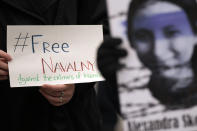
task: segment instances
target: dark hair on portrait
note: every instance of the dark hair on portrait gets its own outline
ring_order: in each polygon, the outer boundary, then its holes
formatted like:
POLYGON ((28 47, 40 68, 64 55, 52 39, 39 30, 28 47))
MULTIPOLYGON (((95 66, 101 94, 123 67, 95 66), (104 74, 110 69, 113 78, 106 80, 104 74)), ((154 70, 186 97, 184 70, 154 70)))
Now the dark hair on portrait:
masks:
MULTIPOLYGON (((197 8, 196 1, 194 0, 132 0, 130 4, 128 12, 128 16, 127 20, 128 24, 127 33, 130 44, 131 47, 135 48, 133 40, 134 35, 133 30, 133 19, 137 11, 144 8, 146 6, 147 2, 150 4, 152 3, 150 2, 164 1, 169 2, 178 6, 182 8, 186 14, 191 26, 192 26, 192 29, 195 35, 197 35, 197 12, 197 8)), ((193 84, 196 86, 196 88, 193 88, 192 91, 183 90, 179 92, 176 94, 170 94, 170 91, 163 91, 166 89, 158 89, 158 87, 150 87, 151 85, 148 87, 152 93, 153 96, 160 100, 160 102, 166 105, 181 104, 186 107, 189 107, 194 105, 197 104, 196 99, 197 99, 197 95, 195 95, 188 98, 187 96, 190 95, 191 92, 195 92, 193 93, 197 94, 197 82, 193 84), (182 98, 186 98, 187 99, 182 99, 182 98)), ((195 75, 194 81, 196 81, 197 80, 196 75, 197 77, 197 48, 195 45, 191 60, 193 71, 195 75)), ((153 77, 154 80, 157 85, 160 85, 159 81, 157 77, 153 77)), ((170 90, 170 87, 166 87, 167 90, 170 90)), ((162 85, 160 86, 164 86, 166 85, 162 85)), ((162 80, 165 81, 165 80, 166 79, 162 80)))
POLYGON ((176 5, 182 8, 185 12, 188 18, 193 30, 196 35, 197 33, 197 13, 196 15, 197 10, 197 6, 195 0, 132 0, 129 7, 128 14, 128 19, 127 17, 128 25, 128 38, 130 42, 131 46, 133 46, 132 43, 133 43, 132 40, 132 20, 134 16, 138 10, 143 8, 147 2, 153 2, 162 1, 166 1, 176 5))

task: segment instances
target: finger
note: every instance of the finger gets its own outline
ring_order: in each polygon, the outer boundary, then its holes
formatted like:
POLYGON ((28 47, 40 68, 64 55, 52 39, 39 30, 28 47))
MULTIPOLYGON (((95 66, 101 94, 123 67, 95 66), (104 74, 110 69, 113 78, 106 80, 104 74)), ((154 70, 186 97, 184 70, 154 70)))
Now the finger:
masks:
POLYGON ((59 97, 54 97, 50 95, 49 95, 43 91, 41 90, 38 91, 51 103, 60 103, 60 101, 59 97))
POLYGON ((119 63, 108 66, 103 67, 99 66, 98 65, 100 72, 101 70, 101 74, 106 78, 108 78, 114 75, 115 73, 116 75, 116 72, 124 67, 126 65, 121 64, 117 64, 119 63))
POLYGON ((43 87, 43 86, 39 89, 41 90, 47 94, 52 96, 55 97, 59 97, 61 93, 60 92, 55 90, 52 88, 52 89, 47 87, 43 87))
POLYGON ((102 47, 107 48, 111 47, 112 48, 116 47, 122 43, 122 40, 119 38, 106 38, 102 44, 101 45, 101 49, 102 47))
POLYGON ((41 90, 38 91, 46 98, 49 103, 55 106, 60 106, 65 104, 66 103, 67 103, 66 99, 65 101, 64 98, 62 98, 62 102, 59 97, 53 97, 49 95, 48 95, 44 92, 41 90))
POLYGON ((7 80, 8 78, 8 76, 0 76, 0 80, 7 80))
POLYGON ((98 62, 98 67, 100 68, 104 68, 108 66, 109 66, 109 67, 118 65, 120 62, 119 63, 118 58, 113 58, 107 59, 108 57, 107 58, 102 60, 102 62, 98 62))
POLYGON ((50 91, 55 91, 59 92, 64 90, 69 87, 67 87, 67 86, 63 84, 59 84, 55 85, 44 84, 44 86, 43 84, 41 88, 43 89, 52 90, 50 91))
POLYGON ((5 52, 1 50, 0 51, 0 57, 3 58, 4 58, 8 61, 10 61, 12 59, 10 55, 5 52))
POLYGON ((8 61, 4 58, 0 58, 0 62, 1 61, 5 63, 8 63, 8 61))
POLYGON ((47 90, 49 89, 44 89, 40 88, 40 90, 41 90, 47 94, 53 97, 57 97, 61 96, 61 93, 57 91, 47 90))
POLYGON ((66 87, 65 87, 64 91, 63 91, 65 95, 72 95, 73 94, 75 89, 75 85, 73 84, 65 84, 66 87))
MULTIPOLYGON (((111 54, 117 56, 126 56, 128 54, 126 50, 121 48, 117 48, 119 49, 113 49, 109 51, 110 50, 103 50, 103 54, 111 54)), ((102 55, 102 54, 101 53, 101 55, 102 55)))
POLYGON ((6 59, 4 58, 0 58, 0 60, 6 62, 6 59))
POLYGON ((106 59, 108 58, 105 57, 110 57, 108 59, 115 58, 119 58, 127 56, 127 54, 128 54, 126 50, 122 49, 115 49, 113 50, 103 50, 102 52, 98 52, 97 60, 103 61, 101 60, 106 59))
POLYGON ((61 96, 65 98, 65 96, 71 96, 71 98, 74 92, 74 84, 57 85, 51 85, 53 86, 49 85, 46 84, 44 85, 39 89, 46 94, 51 96, 54 97, 59 97, 61 96), (58 90, 56 89, 57 87, 58 89, 58 90))
POLYGON ((3 76, 6 75, 4 76, 8 75, 8 72, 0 69, 0 76, 3 76))
POLYGON ((54 106, 60 106, 64 105, 64 103, 50 103, 54 106))
POLYGON ((64 84, 65 88, 64 86, 64 90, 71 89, 71 87, 74 88, 76 86, 73 84, 64 84))
POLYGON ((0 68, 6 70, 8 70, 8 64, 3 61, 0 60, 0 68))
POLYGON ((68 92, 64 95, 63 100, 64 103, 68 103, 72 98, 74 93, 75 92, 71 91, 69 92, 68 92))
POLYGON ((52 97, 56 97, 63 96, 66 92, 66 90, 72 85, 67 84, 67 85, 62 84, 54 85, 50 85, 47 84, 43 85, 40 89, 49 95, 54 96, 52 97))

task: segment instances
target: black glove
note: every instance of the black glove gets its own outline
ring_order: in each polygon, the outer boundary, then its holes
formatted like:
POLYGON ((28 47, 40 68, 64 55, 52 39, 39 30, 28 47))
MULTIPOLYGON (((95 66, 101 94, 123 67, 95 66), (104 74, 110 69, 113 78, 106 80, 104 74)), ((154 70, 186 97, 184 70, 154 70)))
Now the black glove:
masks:
POLYGON ((98 68, 103 76, 111 83, 116 83, 116 74, 117 70, 121 69, 124 65, 123 65, 119 63, 119 59, 126 56, 127 54, 126 50, 119 48, 119 47, 122 42, 122 40, 118 38, 114 38, 108 37, 104 39, 104 41, 99 48, 97 54, 97 58, 98 68))

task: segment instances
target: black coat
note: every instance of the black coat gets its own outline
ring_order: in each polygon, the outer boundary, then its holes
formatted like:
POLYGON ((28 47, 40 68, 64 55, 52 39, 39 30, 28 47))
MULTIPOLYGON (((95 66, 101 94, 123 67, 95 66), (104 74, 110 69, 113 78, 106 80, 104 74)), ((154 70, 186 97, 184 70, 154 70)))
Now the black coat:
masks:
MULTIPOLYGON (((80 84, 76 84, 76 89, 73 97, 69 103, 64 105, 60 107, 55 107, 49 104, 47 100, 37 91, 39 87, 27 88, 10 88, 9 81, 0 81, 0 120, 1 118, 0 130, 11 131, 55 131, 54 126, 60 130, 69 131, 98 131, 100 128, 100 117, 95 98, 95 93, 93 87, 93 83, 80 84)), ((105 19, 106 15, 105 9, 104 0, 86 0, 84 3, 83 0, 0 0, 0 49, 6 51, 6 25, 56 25, 95 24, 104 24, 105 19), (56 4, 52 4, 53 1, 56 4)))

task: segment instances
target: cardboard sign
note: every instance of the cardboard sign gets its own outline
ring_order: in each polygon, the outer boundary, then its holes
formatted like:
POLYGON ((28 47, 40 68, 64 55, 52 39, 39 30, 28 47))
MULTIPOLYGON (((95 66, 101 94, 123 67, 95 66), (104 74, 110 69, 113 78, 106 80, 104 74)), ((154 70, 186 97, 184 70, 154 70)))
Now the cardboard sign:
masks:
POLYGON ((100 74, 97 68, 97 65, 95 60, 97 48, 103 39, 102 25, 57 25, 55 26, 7 26, 7 52, 11 55, 12 59, 9 63, 9 69, 10 83, 11 87, 38 86, 45 84, 58 84, 79 83, 99 81, 103 80, 103 78, 100 74))

